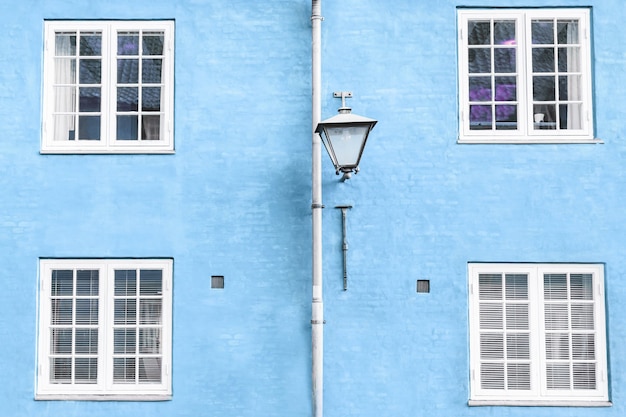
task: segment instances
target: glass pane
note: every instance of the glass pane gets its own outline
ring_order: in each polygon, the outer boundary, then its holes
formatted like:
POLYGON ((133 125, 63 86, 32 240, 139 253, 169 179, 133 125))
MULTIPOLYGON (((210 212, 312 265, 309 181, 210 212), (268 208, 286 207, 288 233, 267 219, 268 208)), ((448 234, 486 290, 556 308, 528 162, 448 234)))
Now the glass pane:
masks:
POLYGON ((533 72, 555 72, 555 57, 553 48, 533 48, 532 53, 532 64, 533 72))
POLYGON ((594 312, 593 305, 589 303, 585 304, 572 304, 571 309, 571 323, 572 329, 581 330, 594 330, 595 327, 594 322, 594 312))
POLYGON ((142 83, 161 83, 162 63, 162 59, 142 59, 142 83))
POLYGON ((504 363, 492 363, 486 362, 481 364, 481 376, 480 374, 481 388, 484 389, 491 389, 504 390, 504 363))
POLYGON ((54 63, 55 67, 54 72, 54 84, 72 84, 76 83, 76 59, 55 58, 54 63))
POLYGON ((134 115, 117 115, 117 127, 116 140, 138 140, 138 116, 134 115))
POLYGON ((119 324, 126 325, 136 324, 136 299, 115 299, 114 316, 114 320, 115 324, 119 324))
POLYGON ((507 388, 510 390, 530 390, 530 364, 526 363, 507 363, 507 388))
POLYGON ((55 56, 76 56, 76 32, 60 32, 55 34, 55 56))
POLYGON ((491 44, 490 27, 490 21, 468 21, 468 45, 487 45, 491 44))
POLYGON ((505 21, 494 21, 494 45, 516 45, 516 38, 515 21, 505 21))
POLYGON ((97 383, 97 358, 75 358, 75 382, 78 384, 93 384, 97 383))
POLYGON ((506 326, 507 330, 515 329, 516 330, 529 330, 529 315, 528 304, 524 303, 518 304, 506 304, 506 326))
POLYGON ((73 304, 72 299, 51 299, 51 325, 64 325, 72 324, 73 304))
POLYGON ((473 48, 468 50, 468 63, 469 73, 491 73, 491 49, 482 48, 478 49, 477 48, 473 48))
POLYGON ((136 329, 114 329, 114 354, 134 354, 136 351, 136 329))
POLYGON ((54 92, 55 106, 54 111, 67 113, 76 111, 76 87, 55 87, 54 92))
POLYGON ((163 55, 163 47, 164 37, 163 32, 145 32, 143 38, 143 55, 163 55))
POLYGON ((51 296, 69 296, 73 295, 73 270, 52 270, 51 291, 51 296))
POLYGON ((113 358, 114 373, 113 378, 116 383, 125 382, 134 382, 136 373, 135 358, 113 358))
POLYGON ((50 383, 71 383, 71 358, 52 358, 50 365, 50 383))
POLYGON ((98 354, 98 329, 76 329, 75 354, 98 354))
POLYGON ((537 130, 539 129, 544 130, 552 130, 556 129, 556 106, 553 104, 543 104, 539 105, 533 105, 534 129, 537 130))
POLYGON ((117 111, 138 111, 138 87, 118 87, 117 90, 117 111))
POLYGON ((79 69, 79 82, 82 84, 101 84, 101 60, 80 60, 79 69))
POLYGON ((546 381, 548 389, 567 390, 571 388, 570 385, 571 378, 569 364, 565 363, 547 363, 546 366, 546 381))
POLYGON ((131 296, 136 295, 136 270, 115 270, 115 296, 131 296))
POLYGON ((117 53, 119 55, 139 55, 139 32, 118 32, 117 53))
POLYGON ((548 333, 545 335, 546 341, 546 359, 551 360, 565 360, 569 359, 570 352, 569 335, 566 333, 548 333))
POLYGON ((567 291, 567 274, 544 274, 544 300, 565 300, 568 298, 567 291))
POLYGON ((160 119, 161 119, 159 115, 152 115, 148 116, 142 116, 142 140, 160 140, 160 119))
POLYGON ((66 329, 52 328, 51 331, 51 336, 50 340, 51 344, 50 354, 72 354, 72 329, 66 329))
POLYGON ((559 120, 560 120, 559 125, 560 129, 582 129, 582 104, 563 104, 559 106, 560 117, 559 120))
POLYGON ((492 110, 490 105, 470 105, 470 130, 490 130, 492 127, 492 110))
POLYGON ((574 333, 576 334, 572 334, 572 359, 577 360, 595 360, 595 335, 588 333, 578 334, 574 333))
POLYGON ((516 73, 516 50, 512 48, 499 48, 494 50, 494 60, 495 72, 502 73, 516 73))
POLYGON ((506 335, 507 347, 507 359, 519 360, 522 359, 530 359, 530 335, 527 333, 512 333, 506 335))
POLYGON ((98 325, 98 299, 76 299, 76 324, 91 325, 98 325))
POLYGON ((100 140, 100 126, 101 120, 100 116, 79 116, 79 139, 86 140, 100 140))
POLYGON ((491 77, 469 77, 469 101, 492 101, 491 81, 491 77))
POLYGON ((570 285, 571 299, 576 300, 593 300, 593 278, 592 274, 571 274, 570 279, 570 285))
POLYGON ((138 83, 139 62, 138 59, 118 59, 117 64, 117 82, 120 84, 134 84, 138 83))
POLYGON ((545 326, 546 330, 569 330, 569 317, 568 306, 565 304, 545 304, 545 326))
POLYGON ((142 111, 161 111, 161 87, 144 87, 142 90, 142 111))
POLYGON ((495 77, 495 101, 516 101, 517 97, 516 78, 514 77, 495 77))
POLYGON ((569 100, 576 101, 582 100, 581 89, 581 77, 576 75, 570 75, 566 76, 559 76, 559 100, 565 101, 569 100))
POLYGON ((140 328, 139 331, 139 353, 144 354, 156 354, 161 353, 160 344, 161 334, 161 330, 158 328, 140 328))
POLYGON ((596 363, 573 363, 573 387, 576 391, 578 389, 587 390, 596 390, 596 363))
POLYGON ((76 285, 77 291, 77 295, 90 296, 97 296, 99 291, 99 270, 77 270, 77 281, 76 285))
POLYGON ((534 76, 533 79, 533 101, 554 101, 556 96, 555 93, 555 76, 534 76))
POLYGON ((501 303, 480 303, 479 308, 479 325, 481 330, 492 329, 498 330, 503 328, 503 317, 504 319, 503 307, 501 303))
POLYGON ((532 29, 532 44, 554 44, 554 22, 551 20, 533 20, 531 25, 532 29))
POLYGON ((56 141, 75 140, 75 130, 76 120, 75 116, 71 115, 53 115, 54 133, 54 140, 56 141))
POLYGON ((81 33, 80 44, 80 56, 101 56, 101 35, 96 33, 90 34, 81 33))
POLYGON ((79 112, 100 112, 101 108, 101 87, 92 87, 86 88, 81 86, 79 89, 80 94, 79 99, 79 112))
POLYGON ((558 20, 557 25, 557 35, 559 44, 577 44, 579 41, 578 29, 579 25, 577 20, 558 20))
POLYGON ((155 324, 161 324, 162 306, 162 301, 159 299, 144 299, 140 301, 140 325, 155 324))
POLYGON ((139 383, 161 383, 161 358, 139 358, 139 383))
POLYGON ((570 47, 568 48, 558 48, 558 68, 559 72, 581 72, 580 47, 570 47))
POLYGON ((162 295, 162 270, 140 270, 140 295, 144 296, 147 295, 162 295))
POLYGON ((496 130, 516 130, 518 126, 517 119, 517 105, 495 105, 496 121, 496 130))

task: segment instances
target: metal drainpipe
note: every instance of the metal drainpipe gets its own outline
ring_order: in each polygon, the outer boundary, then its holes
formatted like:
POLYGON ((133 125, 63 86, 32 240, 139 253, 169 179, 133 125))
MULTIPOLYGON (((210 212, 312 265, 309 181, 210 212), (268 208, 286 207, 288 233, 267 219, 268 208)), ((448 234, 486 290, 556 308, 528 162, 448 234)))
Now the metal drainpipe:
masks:
POLYGON ((321 15, 321 0, 312 0, 312 13, 311 17, 312 27, 312 317, 311 321, 312 329, 312 417, 323 417, 323 330, 324 318, 323 314, 322 273, 322 208, 321 157, 321 139, 315 130, 321 118, 321 23, 323 19, 321 15))

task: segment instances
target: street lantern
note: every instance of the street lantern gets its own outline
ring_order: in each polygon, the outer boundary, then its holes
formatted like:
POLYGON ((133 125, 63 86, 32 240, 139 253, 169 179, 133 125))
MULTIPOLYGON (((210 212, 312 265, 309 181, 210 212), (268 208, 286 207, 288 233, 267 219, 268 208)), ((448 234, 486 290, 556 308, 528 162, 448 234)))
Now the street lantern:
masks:
POLYGON ((349 178, 352 172, 357 173, 359 169, 359 164, 369 133, 378 121, 351 113, 351 108, 346 106, 345 102, 345 98, 352 98, 352 92, 335 92, 333 97, 341 97, 342 101, 342 105, 339 109, 339 114, 323 121, 319 122, 315 131, 319 134, 336 170, 336 174, 343 173, 342 182, 349 178))

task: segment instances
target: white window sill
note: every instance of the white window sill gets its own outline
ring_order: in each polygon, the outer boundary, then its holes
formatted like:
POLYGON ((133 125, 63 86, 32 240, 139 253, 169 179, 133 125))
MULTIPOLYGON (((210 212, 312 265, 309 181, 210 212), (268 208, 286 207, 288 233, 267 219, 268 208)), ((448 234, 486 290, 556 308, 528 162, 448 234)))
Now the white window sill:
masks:
POLYGON ((586 139, 558 138, 559 137, 551 138, 533 138, 529 137, 519 138, 484 138, 459 138, 457 141, 458 144, 530 144, 604 144, 603 140, 598 138, 586 139))
POLYGON ((40 154, 44 155, 47 154, 64 154, 66 155, 79 154, 134 154, 132 155, 139 154, 147 155, 152 154, 175 154, 175 150, 159 150, 143 149, 139 150, 121 149, 105 149, 101 150, 89 149, 56 149, 52 150, 40 150, 40 154))
POLYGON ((556 401, 544 400, 468 400, 468 406, 503 406, 526 407, 536 406, 547 407, 611 407, 613 402, 607 401, 592 401, 560 400, 556 401))
POLYGON ((149 393, 143 394, 78 394, 72 393, 74 394, 35 394, 35 400, 48 401, 127 401, 135 401, 139 402, 148 401, 168 401, 172 399, 172 394, 153 394, 149 393))

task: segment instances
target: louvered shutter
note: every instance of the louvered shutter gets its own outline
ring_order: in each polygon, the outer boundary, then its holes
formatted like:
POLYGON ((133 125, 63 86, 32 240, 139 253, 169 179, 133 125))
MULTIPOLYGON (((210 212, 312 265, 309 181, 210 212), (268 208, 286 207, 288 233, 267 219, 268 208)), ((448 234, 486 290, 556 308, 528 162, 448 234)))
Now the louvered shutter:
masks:
POLYGON ((528 274, 502 274, 480 273, 478 277, 479 312, 480 388, 484 390, 531 390, 530 336, 529 319, 528 274))

